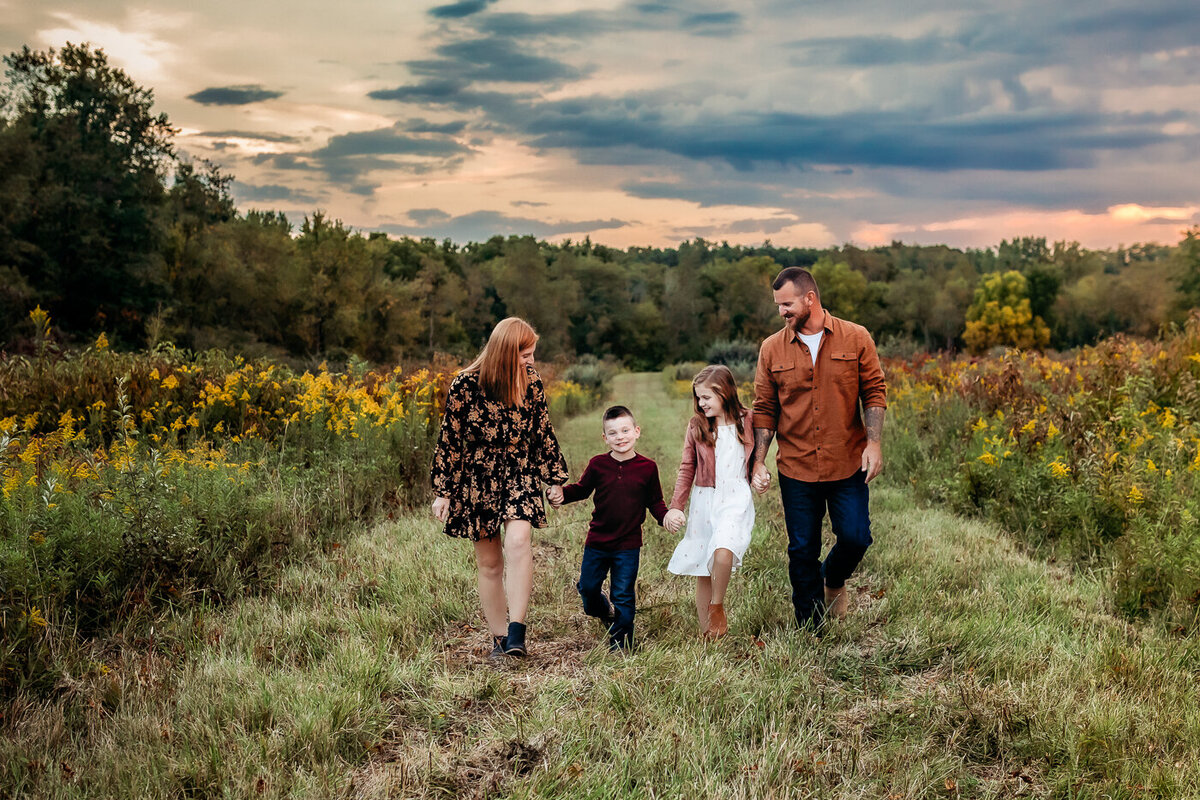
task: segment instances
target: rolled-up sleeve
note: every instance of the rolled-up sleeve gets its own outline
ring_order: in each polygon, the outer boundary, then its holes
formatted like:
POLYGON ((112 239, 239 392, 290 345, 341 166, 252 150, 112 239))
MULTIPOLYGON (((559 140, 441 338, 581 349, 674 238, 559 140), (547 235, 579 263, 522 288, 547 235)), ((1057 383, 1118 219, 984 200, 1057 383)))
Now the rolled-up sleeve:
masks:
POLYGON ((767 339, 761 346, 756 370, 754 386, 755 394, 753 405, 753 428, 775 431, 777 429, 780 407, 778 393, 778 387, 771 376, 770 367, 771 360, 770 353, 772 339, 767 339))
POLYGON ((874 342, 869 336, 865 336, 865 341, 859 352, 859 396, 864 409, 869 408, 887 408, 886 386, 884 375, 874 342))

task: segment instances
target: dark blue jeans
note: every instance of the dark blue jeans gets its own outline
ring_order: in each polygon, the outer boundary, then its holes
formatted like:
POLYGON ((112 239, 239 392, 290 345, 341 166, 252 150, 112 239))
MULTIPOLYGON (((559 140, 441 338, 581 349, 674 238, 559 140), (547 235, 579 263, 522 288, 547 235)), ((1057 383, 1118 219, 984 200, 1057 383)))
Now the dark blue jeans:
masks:
POLYGON ((580 577, 577 587, 583 603, 583 609, 586 614, 609 622, 610 647, 631 648, 633 641, 633 625, 636 607, 635 587, 640 558, 640 548, 613 551, 584 546, 580 577), (610 577, 610 595, 612 606, 612 616, 610 621, 610 608, 602 593, 602 586, 606 577, 610 577))
POLYGON ((780 490, 788 535, 789 576, 796 619, 799 625, 819 625, 824 611, 824 587, 841 588, 857 566, 871 543, 869 512, 869 494, 864 472, 860 471, 846 479, 826 482, 803 482, 779 475, 780 490), (820 558, 822 523, 827 509, 836 541, 823 562, 820 558))

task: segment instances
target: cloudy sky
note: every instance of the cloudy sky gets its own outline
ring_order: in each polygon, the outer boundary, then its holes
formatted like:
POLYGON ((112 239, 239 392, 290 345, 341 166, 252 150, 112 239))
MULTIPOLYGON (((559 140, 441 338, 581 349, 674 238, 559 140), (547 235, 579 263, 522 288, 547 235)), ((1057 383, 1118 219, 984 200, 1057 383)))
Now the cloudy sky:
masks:
POLYGON ((1011 0, 1005 3, 920 0, 754 0, 750 2, 582 0, 464 0, 452 3, 278 0, 162 0, 144 5, 116 0, 0 0, 0 46, 5 52, 89 41, 156 94, 156 104, 179 129, 180 150, 214 160, 233 176, 238 207, 280 209, 297 219, 317 208, 363 230, 468 241, 517 232, 555 240, 585 236, 613 246, 673 245, 686 238, 812 246, 912 242, 984 247, 1023 234, 1107 247, 1144 241, 1174 242, 1200 219, 1200 4, 1195 0, 1011 0))

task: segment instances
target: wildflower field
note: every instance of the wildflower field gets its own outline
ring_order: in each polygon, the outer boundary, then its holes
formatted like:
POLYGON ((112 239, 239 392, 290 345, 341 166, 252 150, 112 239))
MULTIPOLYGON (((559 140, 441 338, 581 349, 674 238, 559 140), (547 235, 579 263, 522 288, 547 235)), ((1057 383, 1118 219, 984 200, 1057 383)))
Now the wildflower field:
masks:
MULTIPOLYGON (((0 359, 0 675, 0 692, 49 690, 71 669, 74 646, 85 638, 117 630, 146 631, 164 605, 199 600, 216 602, 263 583, 284 561, 315 548, 334 548, 348 525, 425 499, 441 401, 454 370, 448 367, 330 370, 300 373, 271 362, 249 362, 217 352, 189 353, 168 348, 137 354, 112 352, 103 337, 84 351, 61 355, 52 348, 48 317, 39 310, 31 315, 40 332, 37 355, 0 359)), ((549 380, 547 392, 555 414, 585 407, 593 394, 574 381, 549 380)))
POLYGON ((948 504, 957 511, 989 517, 1041 551, 1111 570, 1112 601, 1127 614, 1163 613, 1181 630, 1195 627, 1200 596, 1200 358, 1200 317, 1194 315, 1185 326, 1165 333, 1155 342, 1118 336, 1065 357, 1013 351, 997 357, 970 360, 941 357, 887 364, 891 405, 886 436, 889 479, 909 484, 924 500, 948 504))

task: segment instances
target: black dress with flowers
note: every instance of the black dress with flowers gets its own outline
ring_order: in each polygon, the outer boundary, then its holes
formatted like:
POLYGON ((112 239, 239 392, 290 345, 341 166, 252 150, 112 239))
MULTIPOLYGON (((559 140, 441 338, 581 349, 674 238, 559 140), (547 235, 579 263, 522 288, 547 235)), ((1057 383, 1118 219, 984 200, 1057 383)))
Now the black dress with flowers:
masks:
POLYGON ((499 534, 504 520, 529 520, 536 527, 544 527, 547 523, 541 484, 560 485, 568 480, 566 463, 550 422, 544 388, 536 372, 529 366, 530 382, 522 406, 509 407, 485 397, 476 373, 460 373, 450 384, 442 425, 432 467, 432 485, 436 495, 450 499, 445 534, 474 540, 487 539, 499 534))

